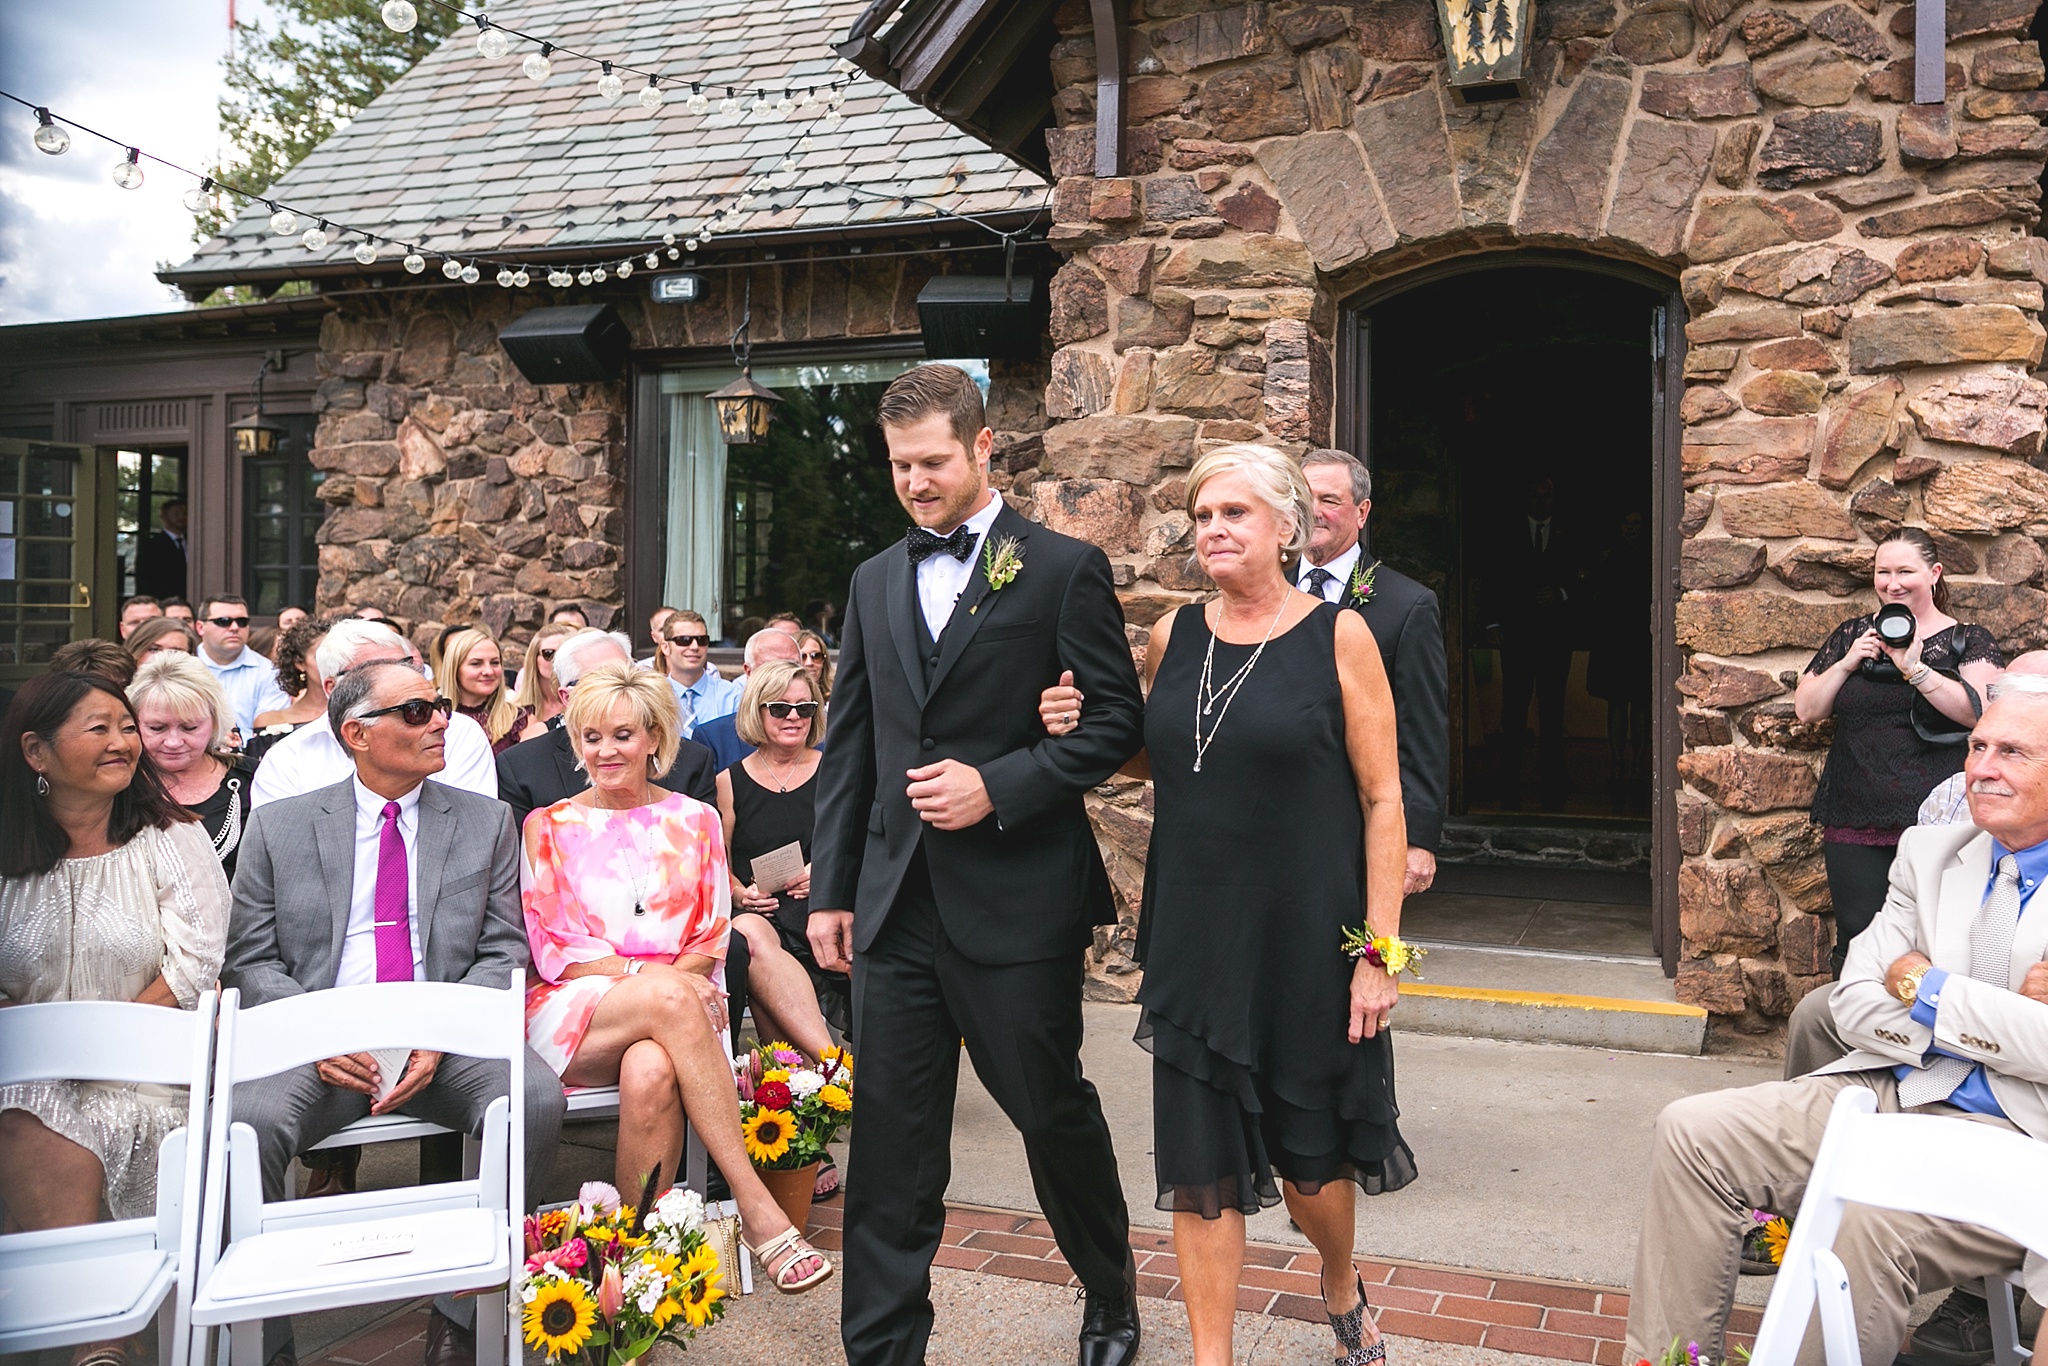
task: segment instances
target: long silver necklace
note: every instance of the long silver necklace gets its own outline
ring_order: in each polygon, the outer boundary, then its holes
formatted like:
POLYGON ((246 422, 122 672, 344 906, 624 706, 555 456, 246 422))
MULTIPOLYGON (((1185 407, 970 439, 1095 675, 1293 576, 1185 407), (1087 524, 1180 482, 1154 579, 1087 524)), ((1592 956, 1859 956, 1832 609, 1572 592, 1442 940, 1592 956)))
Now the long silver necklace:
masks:
POLYGON ((604 808, 614 813, 624 816, 626 842, 636 857, 638 866, 634 870, 634 916, 643 918, 647 913, 647 901, 653 866, 651 837, 647 848, 644 852, 629 814, 648 803, 644 802, 628 808, 604 808))
MULTIPOLYGON (((1195 746, 1194 772, 1201 773, 1204 756, 1219 731, 1231 704, 1271 640, 1287 604, 1287 597, 1284 593, 1264 637, 1246 662, 1219 688, 1213 687, 1213 666, 1217 632, 1212 628, 1198 686, 1194 732, 1195 746), (1207 736, 1203 732, 1203 718, 1214 714, 1207 736), (1219 700, 1222 704, 1220 712, 1215 708, 1219 700)), ((1224 609, 1219 605, 1219 628, 1224 609)))

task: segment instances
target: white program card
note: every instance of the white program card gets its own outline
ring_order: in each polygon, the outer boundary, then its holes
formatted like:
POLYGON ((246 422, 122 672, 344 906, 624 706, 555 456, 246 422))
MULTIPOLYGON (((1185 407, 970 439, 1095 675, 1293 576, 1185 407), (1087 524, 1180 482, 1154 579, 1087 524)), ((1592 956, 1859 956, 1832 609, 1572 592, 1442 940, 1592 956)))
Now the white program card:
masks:
POLYGON ((765 895, 776 894, 802 877, 806 865, 800 842, 793 842, 757 856, 750 863, 756 887, 765 895))
POLYGON ((379 1075, 379 1088, 373 1100, 381 1102, 395 1089, 403 1077, 413 1051, 404 1047, 366 1050, 376 1063, 379 1075))

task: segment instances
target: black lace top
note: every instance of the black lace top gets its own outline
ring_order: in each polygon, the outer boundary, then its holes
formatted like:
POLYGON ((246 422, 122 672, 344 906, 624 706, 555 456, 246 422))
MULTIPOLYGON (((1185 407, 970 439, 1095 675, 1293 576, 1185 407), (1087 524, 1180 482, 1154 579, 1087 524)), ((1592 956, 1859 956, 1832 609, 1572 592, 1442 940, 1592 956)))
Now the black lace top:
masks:
MULTIPOLYGON (((1918 807, 1932 788, 1961 770, 1966 752, 1962 744, 1933 744, 1919 738, 1910 717, 1918 694, 1893 671, 1888 679, 1874 679, 1861 669, 1844 681, 1831 710, 1836 728, 1812 808, 1811 821, 1825 828, 1867 831, 1901 831, 1914 825, 1918 807)), ((1924 640, 1921 657, 1928 666, 1950 672, 1979 659, 2004 664, 1993 637, 1983 627, 1958 623, 1924 640)), ((1842 660, 1855 640, 1874 626, 1874 616, 1866 615, 1845 622, 1832 633, 1807 666, 1807 674, 1821 674, 1842 660)))

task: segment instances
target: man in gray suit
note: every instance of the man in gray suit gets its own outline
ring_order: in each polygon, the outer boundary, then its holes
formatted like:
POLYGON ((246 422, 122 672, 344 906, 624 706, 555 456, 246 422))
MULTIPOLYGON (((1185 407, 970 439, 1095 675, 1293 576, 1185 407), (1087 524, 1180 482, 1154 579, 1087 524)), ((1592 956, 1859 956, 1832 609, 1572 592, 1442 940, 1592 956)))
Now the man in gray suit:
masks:
MULTIPOLYGON (((253 814, 241 848, 223 980, 251 1006, 310 991, 388 980, 431 980, 504 989, 530 956, 520 906, 518 844, 505 805, 428 779, 442 771, 449 705, 412 666, 396 661, 359 665, 336 684, 329 698, 329 727, 354 760, 356 773, 344 782, 264 806, 253 814)), ((417 1050, 384 1100, 376 1063, 368 1053, 346 1055, 236 1087, 235 1113, 258 1134, 265 1198, 281 1199, 291 1156, 367 1115, 397 1112, 475 1134, 490 1102, 507 1091, 506 1064, 417 1050)), ((564 1095, 558 1077, 529 1049, 525 1062, 527 1190, 534 1192, 552 1164, 564 1115, 564 1095)), ((474 1300, 442 1298, 429 1319, 427 1366, 474 1363, 474 1300)), ((276 1366, 295 1363, 288 1320, 266 1322, 265 1359, 276 1366)))

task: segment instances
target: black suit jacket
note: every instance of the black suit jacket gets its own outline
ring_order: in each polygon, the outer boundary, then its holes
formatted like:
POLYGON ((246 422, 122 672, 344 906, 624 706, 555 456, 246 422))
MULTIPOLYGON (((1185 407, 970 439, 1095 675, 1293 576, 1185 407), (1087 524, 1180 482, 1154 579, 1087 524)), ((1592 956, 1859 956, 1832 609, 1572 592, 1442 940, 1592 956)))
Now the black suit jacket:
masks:
POLYGON ((188 567, 186 552, 168 533, 159 530, 147 537, 138 548, 135 569, 136 593, 160 598, 187 597, 188 567))
POLYGON ((1377 568, 1370 598, 1362 603, 1347 597, 1342 604, 1360 613, 1374 635, 1392 691, 1397 725, 1399 760, 1408 845, 1438 851, 1447 802, 1449 755, 1447 661, 1439 604, 1433 591, 1381 562, 1377 568))
POLYGON ((991 964, 1036 962, 1079 950, 1091 939, 1091 925, 1114 921, 1106 875, 1083 804, 1083 794, 1112 775, 1142 744, 1143 703, 1107 559, 1099 548, 1035 525, 1005 506, 990 529, 988 541, 1015 537, 1022 546, 1022 568, 1008 587, 992 591, 980 557, 940 642, 929 688, 919 648, 914 577, 902 542, 859 565, 850 585, 832 702, 830 741, 823 760, 813 852, 812 908, 853 910, 855 950, 873 945, 921 843, 939 915, 950 939, 970 960, 991 964), (923 823, 906 796, 906 771, 949 758, 979 769, 995 814, 966 831, 940 831, 923 823), (1039 694, 1069 668, 1085 697, 1080 724, 1071 735, 1048 736, 1036 710, 1039 694))
MULTIPOLYGON (((577 765, 565 727, 556 726, 540 736, 511 746, 496 758, 500 799, 512 806, 515 831, 521 832, 529 813, 582 792, 589 786, 587 774, 577 765)), ((683 740, 669 772, 656 780, 661 786, 716 807, 716 769, 710 749, 693 741, 683 740)))

